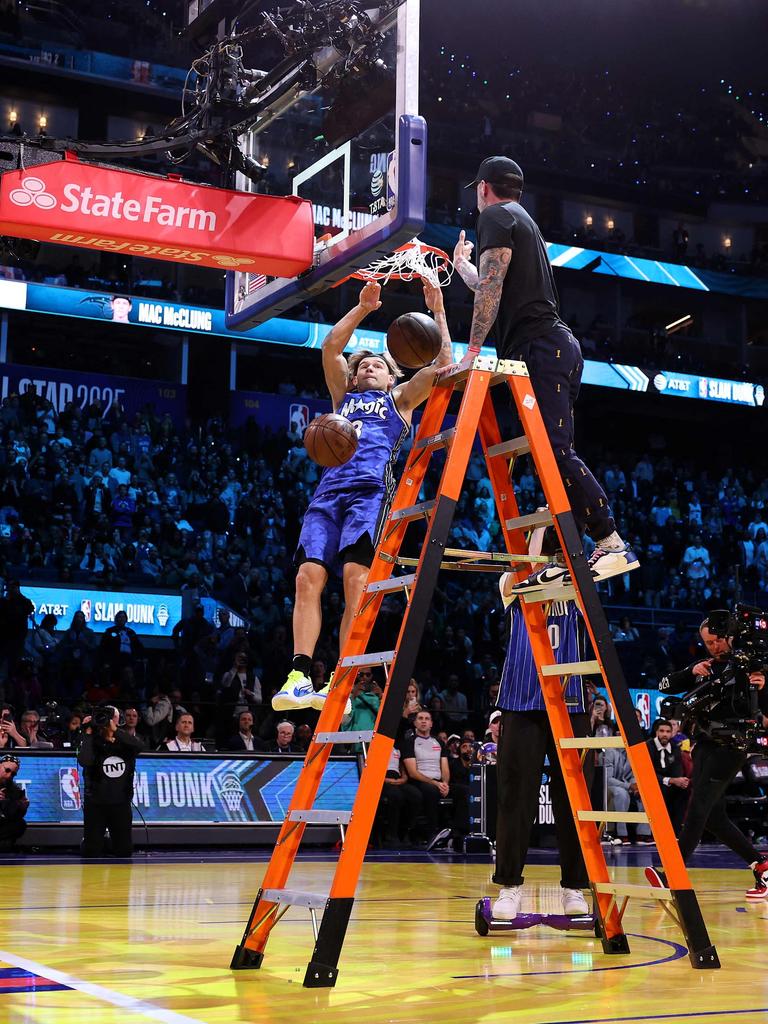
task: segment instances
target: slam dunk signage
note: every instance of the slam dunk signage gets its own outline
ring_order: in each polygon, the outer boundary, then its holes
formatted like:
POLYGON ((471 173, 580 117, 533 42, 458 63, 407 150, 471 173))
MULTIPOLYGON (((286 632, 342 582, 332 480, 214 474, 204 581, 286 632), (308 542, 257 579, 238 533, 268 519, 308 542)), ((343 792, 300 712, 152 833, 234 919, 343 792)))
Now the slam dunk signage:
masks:
POLYGON ((65 587, 41 585, 22 582, 22 592, 34 603, 35 617, 38 622, 47 614, 54 614, 59 620, 59 630, 68 628, 76 611, 83 611, 88 627, 101 634, 114 624, 114 618, 118 611, 125 611, 127 618, 127 625, 141 636, 171 637, 173 628, 182 619, 182 600, 179 593, 135 592, 122 592, 104 591, 82 587, 65 587))

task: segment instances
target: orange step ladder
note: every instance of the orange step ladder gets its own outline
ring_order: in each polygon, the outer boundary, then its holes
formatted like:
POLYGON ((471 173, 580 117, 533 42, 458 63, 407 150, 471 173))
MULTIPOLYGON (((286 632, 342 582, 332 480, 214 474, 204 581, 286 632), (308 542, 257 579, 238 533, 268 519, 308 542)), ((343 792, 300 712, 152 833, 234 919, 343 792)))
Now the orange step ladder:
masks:
POLYGON ((687 874, 591 574, 524 363, 477 356, 469 367, 451 368, 437 378, 413 443, 323 710, 240 944, 234 949, 232 969, 259 969, 271 930, 291 905, 309 909, 316 942, 303 982, 306 987, 333 987, 359 878, 424 627, 440 569, 512 570, 522 580, 543 557, 527 553, 526 531, 538 525, 554 524, 571 574, 571 587, 525 594, 522 609, 594 897, 597 928, 605 953, 629 953, 621 921, 630 897, 657 898, 682 930, 694 968, 720 967, 687 874), (506 546, 506 553, 471 552, 446 548, 474 441, 480 437, 506 546), (599 840, 605 821, 649 821, 670 888, 618 883, 611 879, 599 840), (596 747, 625 746, 646 814, 593 810, 583 772, 583 752, 596 747), (562 691, 570 674, 599 674, 609 694, 621 732, 620 737, 574 738, 562 691), (291 890, 287 884, 307 824, 339 824, 343 841, 329 894, 291 890), (359 742, 369 746, 352 811, 317 810, 313 807, 333 745, 359 742), (580 606, 595 655, 594 660, 557 665, 546 627, 546 607, 551 600, 575 600, 580 606), (383 666, 387 680, 374 730, 367 732, 340 732, 345 706, 360 667, 383 666), (515 458, 530 453, 549 511, 520 515, 511 480, 515 458), (373 653, 366 649, 384 597, 404 592, 407 603, 394 650, 373 653), (493 385, 508 385, 524 432, 520 437, 502 442, 490 390, 493 385), (435 499, 418 501, 432 454, 445 449, 446 457, 435 499), (409 523, 424 520, 427 527, 418 561, 399 556, 409 523), (454 427, 442 429, 452 394, 464 392, 454 427), (397 566, 414 570, 392 575, 397 566))

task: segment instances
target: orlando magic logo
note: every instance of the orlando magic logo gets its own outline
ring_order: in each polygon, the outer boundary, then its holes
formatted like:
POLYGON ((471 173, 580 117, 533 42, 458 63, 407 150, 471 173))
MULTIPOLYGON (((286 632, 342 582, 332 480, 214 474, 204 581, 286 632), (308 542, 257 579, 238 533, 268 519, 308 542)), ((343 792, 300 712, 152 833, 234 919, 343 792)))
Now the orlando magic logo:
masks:
POLYGON ((377 397, 368 399, 362 396, 358 397, 350 397, 342 406, 339 410, 339 415, 349 418, 356 413, 362 413, 373 416, 377 416, 383 420, 388 418, 388 410, 386 400, 386 396, 381 394, 377 397))

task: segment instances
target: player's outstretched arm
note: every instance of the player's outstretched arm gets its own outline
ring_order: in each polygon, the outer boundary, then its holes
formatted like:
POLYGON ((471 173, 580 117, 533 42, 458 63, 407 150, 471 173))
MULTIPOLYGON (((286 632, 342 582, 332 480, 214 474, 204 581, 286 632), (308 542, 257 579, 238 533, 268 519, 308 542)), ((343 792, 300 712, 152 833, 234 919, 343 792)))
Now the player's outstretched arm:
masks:
POLYGON ((322 344, 322 364, 327 387, 330 392, 334 409, 338 408, 348 389, 348 370, 347 361, 343 354, 344 350, 356 328, 369 313, 380 308, 380 286, 374 282, 368 282, 361 290, 358 304, 342 317, 325 337, 322 344))
POLYGON ((504 280, 510 264, 512 253, 511 247, 487 248, 480 256, 479 280, 475 293, 473 320, 470 335, 469 348, 480 350, 491 328, 497 317, 504 280))
POLYGON ((423 286, 426 306, 433 314, 440 331, 442 344, 437 356, 431 364, 421 369, 408 381, 398 386, 392 394, 401 413, 408 413, 426 400, 432 387, 437 371, 453 362, 452 341, 445 313, 443 294, 441 288, 424 279, 423 286))

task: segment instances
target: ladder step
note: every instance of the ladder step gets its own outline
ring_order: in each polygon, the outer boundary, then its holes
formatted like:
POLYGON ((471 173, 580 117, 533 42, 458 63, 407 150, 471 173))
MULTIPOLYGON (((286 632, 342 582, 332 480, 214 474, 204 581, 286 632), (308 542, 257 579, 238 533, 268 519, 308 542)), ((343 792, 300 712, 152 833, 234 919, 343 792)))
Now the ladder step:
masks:
POLYGON ((520 516, 506 520, 505 525, 508 530, 521 529, 527 529, 532 527, 553 525, 553 520, 549 511, 543 511, 520 516))
POLYGON ((336 744, 370 743, 374 734, 372 730, 367 731, 327 732, 316 733, 314 737, 314 742, 325 744, 329 743, 336 744))
POLYGON ((605 737, 567 737, 561 738, 559 742, 561 749, 594 749, 625 748, 625 744, 622 736, 607 736, 605 737))
POLYGON ((416 574, 404 575, 366 584, 365 593, 390 592, 406 589, 414 584, 416 579, 416 574))
POLYGON ((403 508, 390 513, 390 521, 400 521, 414 519, 427 515, 434 507, 437 501, 431 500, 419 503, 413 506, 403 508))
POLYGON ((579 810, 576 815, 580 821, 611 822, 649 823, 649 818, 645 812, 616 811, 610 811, 604 810, 600 811, 584 810, 579 810))
POLYGON ((556 601, 559 602, 564 602, 577 599, 578 595, 574 587, 570 586, 566 586, 555 589, 551 588, 542 588, 538 590, 527 593, 517 594, 518 598, 521 598, 525 604, 548 603, 556 601))
POLYGON ((580 674, 593 674, 602 672, 598 660, 588 660, 588 661, 550 665, 544 665, 541 667, 542 675, 547 676, 560 676, 580 674))
POLYGON ((384 665, 389 664, 394 660, 396 651, 387 651, 362 655, 349 656, 340 660, 341 667, 348 668, 355 668, 384 665))
POLYGON ((328 896, 324 894, 302 891, 283 889, 263 889, 261 896, 263 901, 303 907, 314 910, 324 910, 328 901, 328 896))
POLYGON ((443 387, 453 387, 467 379, 472 370, 495 371, 498 361, 495 356, 477 355, 471 363, 467 364, 457 363, 447 372, 438 373, 435 378, 434 386, 443 387))
POLYGON ((352 811, 323 810, 311 809, 305 810, 291 810, 288 815, 288 820, 313 824, 348 825, 352 811))
POLYGON ((430 437, 415 441, 413 446, 416 450, 431 447, 437 448, 440 447, 447 447, 453 439, 457 428, 453 427, 430 437))
POLYGON ((530 452, 530 443, 527 437, 524 435, 496 445, 490 446, 487 450, 488 457, 496 457, 506 455, 526 454, 530 452))
POLYGON ((595 892, 621 896, 668 900, 672 900, 672 893, 669 888, 645 886, 640 884, 622 883, 603 883, 599 882, 594 884, 595 892))

